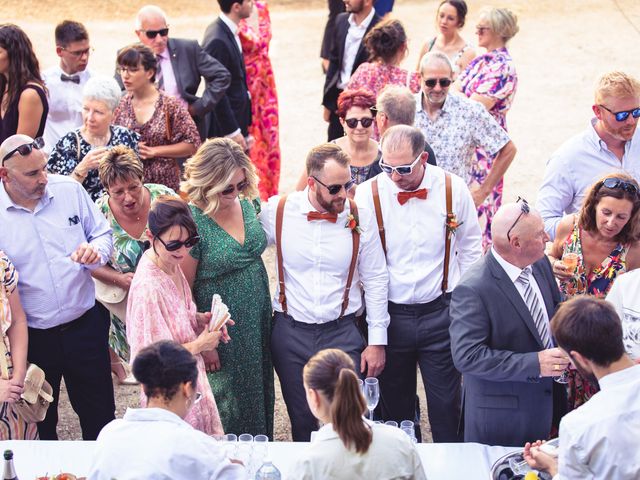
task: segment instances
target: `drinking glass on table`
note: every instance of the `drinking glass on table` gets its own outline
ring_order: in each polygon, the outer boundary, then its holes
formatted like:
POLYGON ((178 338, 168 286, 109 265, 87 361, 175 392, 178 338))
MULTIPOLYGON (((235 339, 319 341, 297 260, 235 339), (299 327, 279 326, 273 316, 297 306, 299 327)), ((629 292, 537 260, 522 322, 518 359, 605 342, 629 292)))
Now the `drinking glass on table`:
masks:
POLYGON ((225 434, 223 438, 223 442, 225 443, 225 448, 227 455, 231 458, 236 458, 237 454, 237 435, 231 433, 229 434, 225 434))
POLYGON ((238 438, 238 450, 237 459, 241 461, 246 466, 250 465, 252 455, 253 443, 253 435, 247 433, 243 433, 238 438))
POLYGON ((373 377, 367 377, 364 382, 364 394, 367 405, 369 412, 369 419, 373 421, 373 412, 377 405, 378 404, 380 391, 379 390, 379 383, 377 378, 373 377))

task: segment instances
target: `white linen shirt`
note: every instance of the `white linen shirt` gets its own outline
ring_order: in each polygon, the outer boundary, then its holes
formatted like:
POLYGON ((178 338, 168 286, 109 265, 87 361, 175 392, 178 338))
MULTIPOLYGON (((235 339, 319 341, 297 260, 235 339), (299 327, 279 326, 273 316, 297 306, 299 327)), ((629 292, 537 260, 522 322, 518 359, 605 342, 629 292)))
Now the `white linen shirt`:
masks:
MULTIPOLYGON (((387 262, 389 273, 389 301, 400 304, 420 304, 430 302, 442 294, 441 287, 444 268, 446 209, 445 173, 441 168, 429 165, 418 188, 426 188, 429 192, 426 200, 412 198, 403 206, 398 202, 397 195, 400 190, 387 174, 382 173, 377 176, 387 251, 387 262)), ((476 211, 469 189, 460 177, 452 174, 452 208, 460 225, 452 237, 449 273, 448 291, 452 291, 467 268, 482 256, 481 234, 476 211)), ((357 203, 368 210, 374 210, 371 186, 372 179, 358 185, 355 197, 357 203)), ((374 233, 378 234, 377 225, 374 233)))
POLYGON ((471 173, 476 163, 475 151, 476 147, 481 147, 490 155, 495 155, 511 140, 505 131, 479 102, 473 101, 458 95, 448 94, 442 107, 439 111, 436 119, 432 121, 423 107, 422 92, 418 92, 415 96, 416 100, 416 112, 414 126, 421 130, 426 140, 433 149, 437 159, 438 166, 461 177, 470 185, 472 180, 471 173))
POLYGON ((640 361, 640 268, 618 276, 607 296, 606 300, 613 304, 622 322, 623 334, 623 341, 627 354, 636 361, 640 361))
POLYGON ((554 479, 567 479, 594 480, 598 479, 635 480, 640 479, 640 449, 637 444, 640 436, 640 364, 606 375, 599 380, 601 391, 592 396, 588 402, 564 416, 560 423, 559 437, 560 441, 558 474, 554 479))
POLYGON ((564 215, 577 212, 581 207, 585 196, 592 184, 606 174, 622 171, 627 173, 640 182, 640 129, 636 129, 635 133, 631 140, 626 142, 622 162, 615 154, 609 150, 606 144, 598 135, 594 127, 597 119, 593 118, 587 129, 568 140, 556 150, 548 160, 542 184, 538 192, 536 207, 545 222, 545 230, 554 241, 557 225, 564 215))
POLYGON ((349 27, 345 41, 343 60, 339 80, 337 87, 341 90, 345 89, 353 72, 353 68, 357 54, 367 29, 375 14, 375 10, 373 7, 368 16, 362 21, 360 25, 356 24, 354 18, 354 13, 350 14, 348 18, 349 27))
POLYGON ((418 452, 407 435, 398 428, 380 424, 373 424, 367 421, 372 431, 372 441, 366 454, 359 454, 346 448, 330 423, 325 425, 317 431, 313 441, 289 473, 286 479, 293 480, 322 480, 326 479, 341 480, 366 479, 389 480, 425 480, 426 476, 418 452))
POLYGON ((69 81, 62 81, 60 76, 64 73, 59 65, 44 71, 42 75, 48 91, 48 102, 49 108, 43 137, 45 141, 43 151, 48 155, 58 142, 60 138, 83 125, 82 114, 82 91, 88 79, 93 75, 89 68, 77 73, 80 80, 79 84, 69 81))
POLYGON ((246 479, 247 475, 244 466, 232 463, 226 455, 223 446, 211 437, 195 429, 175 414, 162 408, 147 408, 135 409, 129 408, 122 419, 113 420, 102 429, 96 441, 96 446, 88 479, 93 480, 110 480, 116 478, 120 480, 146 479, 151 480, 173 480, 214 479, 225 480, 246 479))
MULTIPOLYGON (((302 191, 289 194, 284 209, 282 232, 282 245, 286 300, 289 314, 297 321, 315 324, 336 320, 340 314, 352 253, 352 232, 346 226, 350 207, 347 201, 344 211, 339 214, 335 224, 324 220, 307 221, 307 213, 315 210, 308 199, 309 187, 302 191)), ((361 229, 359 253, 351 287, 346 315, 358 312, 362 305, 362 293, 360 282, 364 285, 369 345, 386 345, 389 316, 387 309, 388 277, 384 256, 371 209, 357 207, 361 229)), ((280 196, 273 196, 264 206, 259 218, 270 245, 276 242, 275 224, 276 211, 280 196)), ((280 288, 278 283, 273 301, 274 311, 283 311, 278 299, 280 288)))

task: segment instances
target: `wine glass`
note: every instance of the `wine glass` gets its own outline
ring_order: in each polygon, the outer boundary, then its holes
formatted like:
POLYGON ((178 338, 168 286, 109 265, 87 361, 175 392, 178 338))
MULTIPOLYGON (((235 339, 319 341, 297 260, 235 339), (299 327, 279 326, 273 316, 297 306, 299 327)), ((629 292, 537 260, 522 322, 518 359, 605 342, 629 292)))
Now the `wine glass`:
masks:
POLYGON ((397 428, 398 428, 398 423, 396 421, 390 420, 385 422, 385 425, 391 426, 397 428))
POLYGON ((379 400, 380 391, 379 390, 379 383, 377 378, 373 377, 367 377, 364 382, 364 394, 367 405, 369 412, 369 419, 373 421, 373 412, 377 405, 379 400))
POLYGON ((244 465, 248 466, 251 462, 253 445, 253 435, 247 433, 243 433, 238 438, 238 460, 242 461, 244 465))

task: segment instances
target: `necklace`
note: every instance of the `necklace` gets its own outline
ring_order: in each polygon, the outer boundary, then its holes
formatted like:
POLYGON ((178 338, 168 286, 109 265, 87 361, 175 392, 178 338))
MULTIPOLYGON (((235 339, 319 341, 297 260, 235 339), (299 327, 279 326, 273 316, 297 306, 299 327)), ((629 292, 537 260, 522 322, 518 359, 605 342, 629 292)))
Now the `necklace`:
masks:
POLYGON ((102 136, 94 136, 90 134, 87 130, 83 128, 81 132, 86 141, 93 147, 106 146, 109 142, 111 136, 109 130, 106 135, 102 136))

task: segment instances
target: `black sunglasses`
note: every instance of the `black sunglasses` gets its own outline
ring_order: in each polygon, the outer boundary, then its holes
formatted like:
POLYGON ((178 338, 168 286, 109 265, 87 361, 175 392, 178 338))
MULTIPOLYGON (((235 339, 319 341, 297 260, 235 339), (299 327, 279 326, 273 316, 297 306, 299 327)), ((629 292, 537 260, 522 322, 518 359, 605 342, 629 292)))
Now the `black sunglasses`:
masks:
POLYGON ((184 241, 173 240, 166 243, 158 236, 155 237, 163 244, 167 251, 173 252, 179 250, 183 246, 187 248, 191 248, 199 242, 200 237, 197 235, 191 237, 184 241))
POLYGON ((530 212, 530 208, 528 203, 526 199, 523 198, 518 196, 516 203, 520 203, 521 212, 507 232, 507 238, 509 242, 510 240, 510 234, 513 229, 516 225, 522 216, 522 215, 527 214, 530 212))
POLYGON ((636 184, 626 181, 616 177, 611 177, 603 180, 601 184, 600 188, 603 186, 610 189, 615 189, 619 188, 633 195, 638 195, 638 188, 636 184))
POLYGON ((348 192, 355 184, 355 180, 352 179, 343 185, 338 184, 336 185, 327 185, 314 176, 310 178, 312 178, 325 188, 327 188, 329 194, 334 195, 338 194, 343 187, 348 192))
POLYGON ((452 80, 448 78, 438 78, 440 79, 430 78, 432 79, 428 79, 424 80, 424 82, 425 86, 429 88, 433 88, 435 87, 438 82, 441 88, 446 88, 450 86, 452 82, 452 80))
POLYGON ((614 112, 605 106, 603 105, 598 105, 603 108, 612 114, 618 122, 623 122, 628 119, 629 115, 631 115, 636 119, 640 117, 640 107, 635 108, 631 110, 624 111, 614 112))
POLYGON ((17 147, 12 150, 5 155, 2 160, 2 166, 4 166, 5 161, 11 157, 17 152, 22 156, 26 156, 30 154, 33 149, 39 150, 43 147, 45 143, 43 137, 37 137, 30 143, 24 144, 17 147))
POLYGON ((248 187, 249 183, 246 179, 235 185, 230 185, 226 188, 220 192, 220 194, 226 196, 230 195, 235 192, 234 191, 238 190, 238 193, 241 193, 248 187))
POLYGON ((363 128, 367 128, 371 126, 374 122, 374 118, 372 117, 364 117, 359 119, 355 118, 344 119, 346 124, 349 128, 356 128, 358 124, 359 121, 363 128))
POLYGON ((158 35, 165 37, 168 35, 169 29, 169 27, 157 30, 142 30, 140 31, 144 32, 148 39, 153 39, 158 35))

